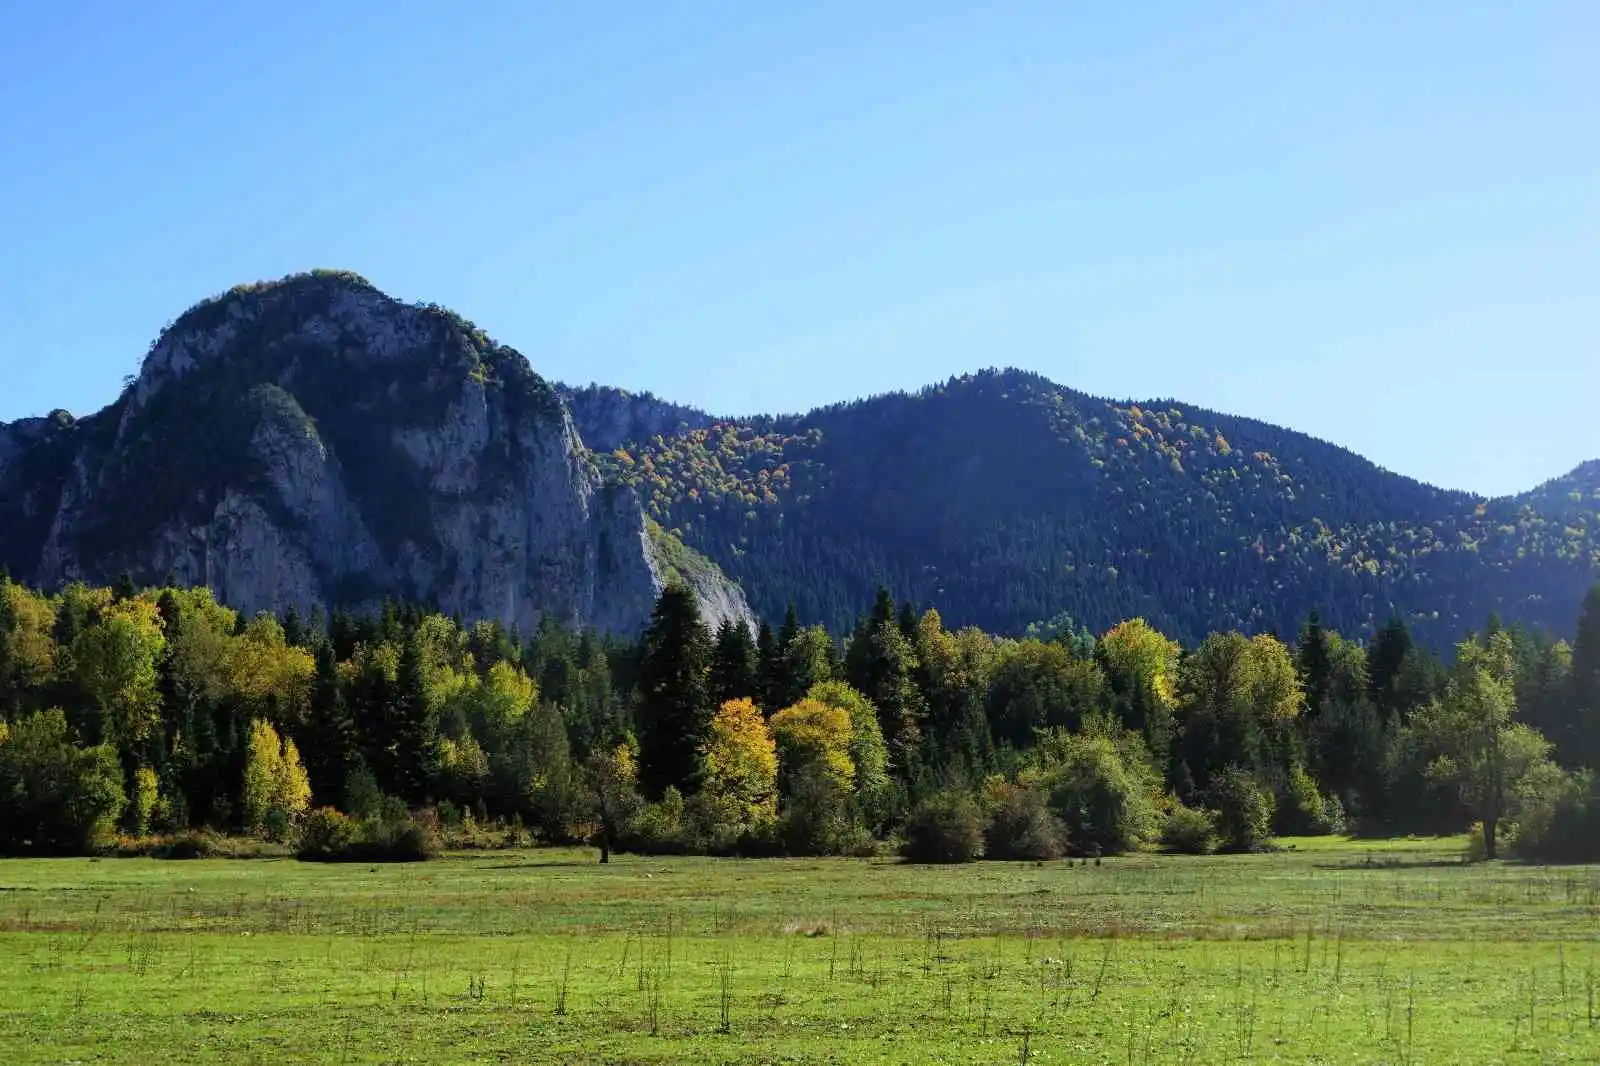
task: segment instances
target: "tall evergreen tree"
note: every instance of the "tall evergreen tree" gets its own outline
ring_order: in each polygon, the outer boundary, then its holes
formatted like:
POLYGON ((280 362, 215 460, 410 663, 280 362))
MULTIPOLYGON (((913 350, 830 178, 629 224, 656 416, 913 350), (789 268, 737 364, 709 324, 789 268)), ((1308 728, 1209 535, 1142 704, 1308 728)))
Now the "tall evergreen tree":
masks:
POLYGON ((314 797, 319 803, 336 804, 341 802, 345 783, 359 755, 356 725, 345 696, 331 642, 323 641, 317 646, 316 671, 309 718, 305 729, 304 760, 314 797))
POLYGON ((422 802, 428 797, 435 746, 438 734, 437 709, 429 689, 425 651, 420 635, 414 631, 406 637, 399 660, 392 713, 393 733, 393 774, 390 786, 396 795, 409 802, 422 802))
POLYGON ((924 704, 915 682, 917 661, 913 645, 902 634, 897 620, 893 599, 888 590, 880 587, 872 611, 853 636, 845 655, 846 681, 870 700, 878 710, 883 733, 898 772, 907 773, 916 759, 916 750, 920 741, 924 704))
POLYGON ((778 709, 774 696, 777 673, 780 667, 776 640, 768 623, 763 621, 759 628, 756 644, 759 688, 757 702, 769 715, 778 709))
POLYGON ((1405 667, 1413 648, 1411 635, 1403 620, 1397 617, 1386 623, 1373 640, 1368 656, 1369 689, 1373 704, 1387 721, 1401 713, 1401 683, 1405 667))
POLYGON ((1328 635, 1322 626, 1319 612, 1313 609, 1302 629, 1296 653, 1296 664, 1305 695, 1307 720, 1316 718, 1320 713, 1328 697, 1332 666, 1328 635))
POLYGON ((639 719, 641 748, 640 783, 647 796, 658 799, 669 786, 690 794, 698 788, 700 753, 709 734, 712 708, 707 681, 713 642, 702 621, 695 596, 682 585, 669 585, 661 594, 644 637, 640 666, 639 719))
POLYGON ((1581 608, 1572 653, 1570 681, 1570 700, 1575 730, 1575 747, 1589 767, 1600 769, 1600 585, 1596 585, 1587 595, 1581 608))
POLYGON ((754 700, 760 698, 759 667, 756 647, 745 624, 728 618, 718 629, 711 665, 709 682, 712 702, 716 707, 731 700, 744 698, 754 700))

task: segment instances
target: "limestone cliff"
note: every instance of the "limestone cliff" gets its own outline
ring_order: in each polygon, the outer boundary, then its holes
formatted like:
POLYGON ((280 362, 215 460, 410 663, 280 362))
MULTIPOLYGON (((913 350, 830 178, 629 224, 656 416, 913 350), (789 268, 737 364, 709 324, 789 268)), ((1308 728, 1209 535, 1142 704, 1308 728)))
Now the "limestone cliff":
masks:
POLYGON ((610 452, 627 444, 647 442, 657 436, 671 436, 687 430, 706 428, 714 423, 712 417, 697 409, 667 402, 647 392, 638 394, 607 386, 589 385, 581 388, 560 387, 561 394, 571 410, 574 420, 585 443, 596 452, 610 452))
MULTIPOLYGON (((12 569, 49 586, 77 578, 107 582, 126 570, 142 580, 212 585, 222 600, 246 610, 370 605, 384 597, 411 599, 471 618, 489 617, 529 630, 542 616, 622 634, 639 631, 671 569, 672 546, 647 524, 630 489, 607 483, 582 444, 563 399, 520 356, 445 309, 397 302, 354 275, 321 272, 231 291, 188 311, 162 334, 118 403, 88 420, 44 433, 72 440, 49 457, 57 476, 45 522, 0 547, 12 569)), ((16 468, 41 447, 15 426, 0 428, 0 506, 22 511, 16 468)), ((742 594, 713 567, 694 582, 710 621, 751 618, 742 594)))

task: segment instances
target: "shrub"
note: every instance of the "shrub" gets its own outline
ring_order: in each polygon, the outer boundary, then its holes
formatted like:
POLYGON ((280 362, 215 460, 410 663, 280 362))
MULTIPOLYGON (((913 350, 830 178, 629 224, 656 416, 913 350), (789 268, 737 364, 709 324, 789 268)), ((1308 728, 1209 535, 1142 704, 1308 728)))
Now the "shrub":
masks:
POLYGON ((76 744, 63 712, 55 708, 12 723, 0 745, 0 850, 58 853, 83 853, 110 843, 127 800, 122 785, 122 771, 115 749, 106 745, 84 748, 76 744))
POLYGON ((630 850, 642 854, 680 854, 687 850, 685 838, 684 815, 685 804, 682 795, 675 787, 669 786, 664 792, 661 800, 641 807, 627 828, 625 843, 630 850))
POLYGON ((1346 828, 1343 806, 1337 797, 1323 797, 1311 775, 1301 766, 1294 766, 1290 772, 1282 803, 1278 805, 1276 827, 1279 832, 1285 835, 1319 836, 1343 833, 1346 828))
POLYGON ((357 841, 358 823, 333 807, 320 807, 308 813, 300 826, 297 856, 302 859, 330 859, 347 851, 357 841))
POLYGON ((966 792, 950 791, 932 797, 917 804, 906 822, 902 855, 912 862, 949 864, 969 862, 982 857, 984 850, 984 824, 978 805, 966 792))
POLYGON ((785 804, 779 820, 778 838, 784 851, 791 855, 833 855, 850 853, 861 846, 866 833, 859 828, 847 794, 829 767, 819 763, 800 768, 790 778, 785 804))
POLYGON ((1217 814, 1213 811, 1188 807, 1181 804, 1174 804, 1164 818, 1160 838, 1162 848, 1169 852, 1184 854, 1209 854, 1217 848, 1217 814))
POLYGON ((224 847, 221 838, 213 831, 206 829, 191 829, 170 836, 153 851, 154 857, 173 860, 186 860, 212 858, 223 853, 224 847))
POLYGON ((301 829, 297 857, 305 861, 341 862, 345 861, 398 862, 426 861, 437 857, 443 847, 437 814, 428 808, 408 813, 391 797, 385 797, 381 815, 356 821, 331 808, 322 808, 310 813, 301 829))
POLYGON ((1155 796, 1159 782, 1143 750, 1143 742, 1134 733, 1118 737, 1102 726, 1097 731, 1080 734, 1050 733, 1038 753, 1041 783, 1049 789, 1049 806, 1065 825, 1072 850, 1079 854, 1115 854, 1135 850, 1156 833, 1155 796))
MULTIPOLYGON (((1600 861, 1600 780, 1587 773, 1570 775, 1564 786, 1556 789, 1547 810, 1523 810, 1515 831, 1507 842, 1509 852, 1523 859, 1544 862, 1567 863, 1584 863, 1600 861)), ((1482 848, 1481 826, 1477 826, 1474 838, 1482 848)))
POLYGON ((1214 776, 1210 791, 1210 804, 1217 813, 1217 825, 1220 847, 1230 852, 1248 852, 1266 850, 1270 844, 1272 822, 1275 806, 1272 795, 1261 787, 1252 775, 1242 770, 1230 767, 1214 776))
POLYGON ((1042 790, 1029 784, 1014 784, 998 781, 990 784, 986 791, 987 823, 985 830, 985 853, 990 859, 1042 861, 1058 859, 1066 855, 1068 839, 1067 829, 1058 817, 1050 811, 1047 797, 1042 790))

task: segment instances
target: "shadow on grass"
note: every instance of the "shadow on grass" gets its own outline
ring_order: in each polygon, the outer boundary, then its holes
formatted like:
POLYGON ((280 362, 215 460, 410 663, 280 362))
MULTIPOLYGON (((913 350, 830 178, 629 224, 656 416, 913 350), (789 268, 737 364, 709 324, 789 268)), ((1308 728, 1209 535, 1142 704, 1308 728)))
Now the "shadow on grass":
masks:
POLYGON ((1476 864, 1470 863, 1461 858, 1407 859, 1383 859, 1352 859, 1340 862, 1327 862, 1314 864, 1314 869, 1347 871, 1351 870, 1366 871, 1442 868, 1459 868, 1476 864))

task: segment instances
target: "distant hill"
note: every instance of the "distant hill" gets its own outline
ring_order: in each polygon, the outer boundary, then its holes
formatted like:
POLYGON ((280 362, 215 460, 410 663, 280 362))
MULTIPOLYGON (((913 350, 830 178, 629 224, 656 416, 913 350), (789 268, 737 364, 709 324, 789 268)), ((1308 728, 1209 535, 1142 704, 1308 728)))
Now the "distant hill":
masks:
POLYGON ((1305 434, 1168 400, 1129 404, 1097 399, 1020 371, 982 371, 913 393, 885 395, 793 416, 726 420, 663 400, 597 385, 570 389, 543 380, 522 356, 442 307, 396 302, 353 274, 323 271, 235 289, 191 308, 157 339, 129 387, 108 409, 79 419, 63 411, 0 426, 0 563, 16 577, 49 586, 74 579, 207 582, 236 607, 361 605, 396 596, 527 627, 543 616, 614 631, 637 631, 664 581, 687 580, 712 618, 750 618, 744 599, 773 621, 793 602, 802 618, 847 630, 881 585, 958 625, 1014 634, 1067 617, 1096 631, 1137 614, 1188 642, 1221 627, 1291 634, 1314 607, 1337 629, 1359 635, 1397 613, 1438 647, 1497 612, 1507 621, 1563 630, 1600 570, 1600 461, 1516 497, 1491 500, 1423 485, 1305 434))
POLYGON ((784 418, 712 422, 669 408, 685 429, 624 444, 603 460, 613 476, 635 486, 649 514, 744 583, 759 613, 774 618, 793 600, 802 615, 845 629, 881 583, 954 623, 1014 633, 1062 614, 1097 630, 1136 614, 1189 641, 1220 627, 1292 634, 1313 607, 1343 632, 1361 633, 1399 613, 1430 643, 1447 644, 1497 611, 1504 619, 1558 630, 1570 626, 1584 592, 1600 571, 1600 463, 1591 463, 1519 497, 1494 500, 1438 489, 1380 468, 1350 451, 1290 430, 1169 400, 1125 404, 1091 397, 1028 373, 1006 369, 963 376, 913 394, 891 394, 784 418))

